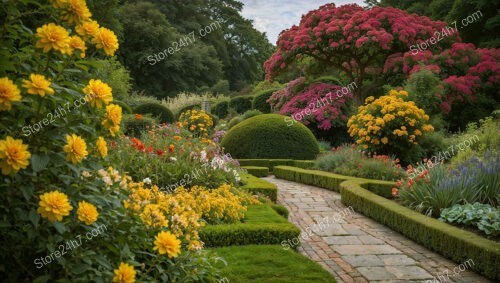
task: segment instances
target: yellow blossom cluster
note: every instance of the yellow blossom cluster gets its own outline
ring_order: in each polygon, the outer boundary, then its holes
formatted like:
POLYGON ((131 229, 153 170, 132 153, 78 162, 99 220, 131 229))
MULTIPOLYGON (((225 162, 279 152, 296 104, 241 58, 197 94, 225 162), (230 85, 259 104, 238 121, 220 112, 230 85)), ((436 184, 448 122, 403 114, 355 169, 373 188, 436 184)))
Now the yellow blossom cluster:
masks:
POLYGON ((397 144, 404 142, 411 144, 418 144, 418 139, 422 136, 424 132, 429 132, 434 130, 431 124, 427 124, 429 117, 423 110, 417 107, 413 101, 404 101, 408 94, 405 90, 391 90, 388 94, 377 99, 373 97, 368 97, 365 102, 365 105, 358 108, 358 113, 350 118, 348 122, 349 134, 356 139, 356 143, 367 149, 377 150, 378 148, 392 143, 397 144))
POLYGON ((200 136, 208 136, 208 131, 213 125, 213 120, 205 111, 193 109, 194 110, 188 110, 182 113, 179 118, 179 124, 181 127, 189 129, 192 132, 200 136))
POLYGON ((59 11, 62 19, 68 23, 76 25, 74 29, 80 36, 76 35, 70 35, 67 28, 58 25, 54 23, 49 23, 37 28, 36 33, 37 38, 36 47, 42 49, 45 54, 53 49, 63 54, 73 55, 77 50, 81 59, 85 58, 85 52, 87 48, 85 42, 91 42, 98 49, 103 49, 108 56, 113 56, 119 47, 118 39, 112 31, 104 27, 100 27, 98 23, 91 19, 92 14, 88 8, 85 0, 51 0, 53 7, 59 11))

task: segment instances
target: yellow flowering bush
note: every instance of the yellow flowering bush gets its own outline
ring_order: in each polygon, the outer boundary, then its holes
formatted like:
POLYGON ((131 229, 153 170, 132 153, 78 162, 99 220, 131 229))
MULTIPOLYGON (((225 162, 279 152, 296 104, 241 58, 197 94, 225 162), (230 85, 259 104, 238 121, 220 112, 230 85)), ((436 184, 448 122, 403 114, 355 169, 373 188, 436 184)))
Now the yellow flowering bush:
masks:
POLYGON ((188 110, 184 112, 179 116, 179 120, 180 124, 183 128, 187 129, 192 132, 196 136, 207 137, 210 129, 214 126, 213 120, 205 111, 201 110, 194 109, 192 110, 188 110))
POLYGON ((426 132, 430 132, 434 130, 433 126, 428 124, 429 118, 422 109, 418 108, 413 101, 406 101, 408 94, 405 90, 391 90, 388 94, 377 99, 370 97, 366 98, 365 105, 358 107, 358 113, 350 118, 348 122, 348 133, 355 139, 357 144, 361 146, 368 151, 373 152, 388 154, 404 155, 404 152, 410 150, 412 146, 417 145, 419 140, 426 132))

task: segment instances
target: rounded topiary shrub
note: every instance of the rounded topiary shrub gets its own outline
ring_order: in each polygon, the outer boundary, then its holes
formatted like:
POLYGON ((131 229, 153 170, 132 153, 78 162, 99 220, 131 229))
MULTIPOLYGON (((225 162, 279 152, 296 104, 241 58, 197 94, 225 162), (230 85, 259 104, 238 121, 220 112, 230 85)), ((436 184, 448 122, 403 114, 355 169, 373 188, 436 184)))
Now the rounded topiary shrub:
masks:
POLYGON ((125 114, 132 114, 133 112, 132 108, 126 103, 122 101, 117 100, 113 100, 113 104, 115 104, 121 107, 122 109, 122 113, 125 114))
POLYGON ((260 111, 264 113, 270 113, 271 111, 271 107, 269 103, 267 103, 267 101, 277 89, 272 89, 268 90, 265 90, 255 95, 252 102, 252 108, 260 111))
POLYGON ((154 117, 158 118, 159 123, 171 123, 175 121, 173 113, 169 109, 164 106, 160 104, 152 103, 145 103, 135 108, 134 112, 137 114, 150 114, 154 117))
POLYGON ((249 159, 256 158, 287 159, 294 159, 301 160, 314 159, 319 152, 319 146, 317 141, 311 131, 306 127, 300 123, 296 123, 290 124, 285 121, 286 116, 274 114, 265 114, 253 117, 239 123, 226 133, 221 143, 222 147, 235 158, 249 159))
POLYGON ((221 101, 214 106, 213 111, 215 115, 222 119, 226 117, 229 113, 229 101, 221 101))
POLYGON ((252 103, 253 97, 251 96, 238 96, 232 98, 229 103, 229 107, 234 109, 237 113, 243 113, 252 108, 252 103))
POLYGON ((143 116, 139 119, 134 115, 127 114, 123 116, 124 131, 125 135, 132 137, 140 137, 142 132, 147 130, 153 127, 157 122, 155 119, 147 116, 143 116))

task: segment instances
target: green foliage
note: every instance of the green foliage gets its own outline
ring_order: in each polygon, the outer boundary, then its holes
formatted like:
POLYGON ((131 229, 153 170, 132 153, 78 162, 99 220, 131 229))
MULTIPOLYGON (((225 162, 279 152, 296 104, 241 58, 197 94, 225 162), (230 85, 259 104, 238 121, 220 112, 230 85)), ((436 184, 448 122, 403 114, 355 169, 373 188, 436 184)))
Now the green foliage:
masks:
POLYGON ((395 160, 389 156, 367 155, 362 151, 355 149, 348 145, 336 149, 318 157, 315 164, 314 168, 321 170, 343 175, 357 177, 381 180, 389 180, 394 181, 402 177, 404 172, 395 160))
POLYGON ((135 115, 131 114, 127 114, 123 116, 124 129, 124 133, 128 136, 133 137, 140 137, 143 132, 149 129, 153 128, 154 125, 158 124, 158 119, 147 116, 144 116, 140 119, 136 119, 135 115))
POLYGON ((288 219, 289 213, 289 211, 285 206, 277 204, 273 204, 271 207, 279 214, 286 219, 288 219))
POLYGON ((281 216, 269 206, 249 206, 246 216, 243 223, 233 224, 208 225, 199 230, 200 237, 207 247, 214 247, 238 245, 263 244, 279 244, 283 241, 294 238, 299 236, 300 230, 281 216))
POLYGON ((269 169, 268 167, 250 166, 246 166, 242 167, 244 169, 250 174, 257 177, 267 177, 269 174, 269 169))
POLYGON ((212 249, 217 255, 223 257, 228 265, 219 264, 221 271, 220 278, 227 278, 228 282, 248 283, 257 282, 297 282, 320 283, 336 283, 335 278, 318 264, 306 257, 292 250, 284 250, 283 247, 275 245, 252 245, 248 246, 224 247, 222 248, 212 249))
POLYGON ((101 80, 105 82, 112 88, 113 92, 113 96, 115 100, 119 100, 126 101, 128 97, 132 87, 131 83, 132 79, 128 70, 115 58, 112 58, 108 60, 98 60, 98 66, 93 74, 97 77, 101 78, 101 80))
POLYGON ((469 226, 473 226, 482 231, 487 235, 497 236, 500 235, 500 211, 496 208, 486 204, 474 203, 475 204, 454 205, 453 207, 444 209, 441 213, 440 220, 450 223, 455 223, 469 226))
POLYGON ((237 116, 233 118, 229 121, 228 126, 228 130, 232 128, 238 124, 243 121, 243 120, 242 116, 237 116))
POLYGON ((408 99, 415 102, 418 107, 424 110, 426 114, 431 115, 440 113, 439 105, 441 101, 439 95, 443 95, 443 89, 439 77, 431 71, 423 67, 421 70, 412 74, 407 80, 405 90, 409 91, 408 99))
POLYGON ((113 104, 119 105, 122 109, 122 113, 125 114, 132 114, 133 112, 132 108, 129 105, 122 101, 116 100, 115 101, 114 99, 113 104))
POLYGON ((152 103, 147 103, 149 104, 144 104, 140 105, 134 109, 134 112, 138 114, 150 114, 154 117, 158 118, 159 123, 171 123, 175 121, 175 119, 173 113, 169 109, 164 106, 160 104, 152 103))
POLYGON ((252 108, 255 109, 259 110, 263 113, 270 113, 271 111, 271 105, 266 102, 277 89, 268 89, 255 94, 252 103, 252 108))
POLYGON ((325 83, 333 84, 338 85, 343 85, 343 84, 339 78, 334 76, 320 76, 322 77, 318 77, 311 80, 311 84, 314 83, 320 82, 325 83))
POLYGON ((319 152, 319 145, 310 130, 300 123, 294 123, 290 127, 285 121, 285 116, 274 114, 265 114, 253 117, 240 123, 229 131, 224 137, 221 144, 234 158, 290 158, 302 160, 309 159, 313 159, 319 152))
POLYGON ((229 81, 225 80, 219 80, 215 85, 210 88, 211 92, 215 94, 221 94, 228 95, 230 91, 230 88, 229 81))
POLYGON ((273 202, 277 202, 277 189, 276 185, 249 174, 240 174, 241 180, 243 184, 242 189, 245 190, 254 195, 261 195, 268 198, 273 202))
POLYGON ((267 80, 265 80, 260 82, 254 86, 251 92, 254 96, 260 93, 270 90, 274 90, 281 89, 285 87, 285 84, 282 84, 277 81, 270 82, 267 80))
POLYGON ((452 159, 452 164, 456 164, 465 161, 471 156, 479 156, 483 155, 485 151, 500 152, 500 135, 498 134, 500 131, 500 118, 487 117, 487 118, 480 120, 479 123, 470 123, 467 127, 465 132, 453 136, 445 141, 452 145, 458 145, 466 140, 471 141, 471 146, 457 152, 457 153, 452 159))
POLYGON ((143 93, 140 93, 134 92, 123 102, 126 102, 131 108, 135 108, 139 106, 139 105, 151 103, 160 103, 160 100, 159 100, 152 96, 148 96, 143 93))
POLYGON ((252 103, 253 97, 249 96, 236 96, 238 97, 233 97, 229 102, 229 107, 234 109, 237 113, 243 113, 251 109, 252 107, 252 103))
POLYGON ((227 101, 221 101, 215 105, 213 111, 215 115, 222 119, 226 117, 229 113, 229 102, 227 101))

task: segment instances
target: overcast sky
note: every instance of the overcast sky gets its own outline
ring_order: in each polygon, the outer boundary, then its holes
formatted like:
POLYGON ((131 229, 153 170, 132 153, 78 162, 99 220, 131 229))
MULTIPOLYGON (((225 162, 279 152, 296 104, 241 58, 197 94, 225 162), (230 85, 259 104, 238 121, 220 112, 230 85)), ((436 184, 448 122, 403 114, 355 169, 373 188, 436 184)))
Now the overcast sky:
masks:
POLYGON ((323 4, 334 2, 338 6, 349 3, 356 3, 363 6, 363 0, 280 0, 239 0, 245 4, 243 11, 243 16, 254 21, 254 26, 260 31, 266 32, 269 39, 275 45, 278 36, 281 31, 299 23, 301 16, 311 10, 319 8, 323 4))

